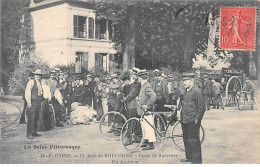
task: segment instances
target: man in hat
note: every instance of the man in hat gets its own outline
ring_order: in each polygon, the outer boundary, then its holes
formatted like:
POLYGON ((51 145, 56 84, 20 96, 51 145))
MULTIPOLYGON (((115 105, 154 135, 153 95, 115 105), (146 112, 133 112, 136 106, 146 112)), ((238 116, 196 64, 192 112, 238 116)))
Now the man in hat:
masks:
POLYGON ((251 107, 250 105, 251 109, 255 108, 253 106, 255 102, 254 96, 255 92, 255 86, 253 82, 251 81, 250 81, 249 77, 246 77, 245 79, 246 81, 244 82, 246 82, 242 89, 242 90, 244 93, 245 98, 248 100, 248 94, 246 93, 250 93, 250 97, 252 102, 250 103, 251 107))
POLYGON ((50 77, 47 81, 47 85, 49 86, 51 91, 52 97, 54 97, 54 92, 57 88, 59 83, 58 82, 56 78, 56 71, 54 70, 52 71, 51 72, 50 77))
MULTIPOLYGON (((27 106, 27 102, 25 98, 25 91, 22 97, 22 98, 24 101, 24 105, 22 113, 20 120, 20 124, 26 124, 25 117, 25 113, 27 106)), ((27 71, 28 73, 28 79, 27 84, 28 82, 29 81, 34 79, 34 75, 33 72, 29 71, 27 71)))
POLYGON ((121 90, 124 95, 125 98, 129 93, 130 89, 130 73, 129 71, 125 71, 119 78, 123 83, 121 86, 121 90))
POLYGON ((202 91, 204 98, 206 104, 207 110, 210 110, 210 98, 212 94, 212 84, 210 80, 209 79, 208 75, 204 75, 203 77, 204 81, 202 85, 202 91))
POLYGON ((45 74, 43 74, 41 78, 42 78, 41 81, 43 92, 43 101, 41 107, 39 119, 38 123, 38 127, 39 131, 48 130, 50 130, 52 128, 51 123, 51 116, 49 110, 49 102, 50 102, 52 97, 51 95, 50 88, 47 84, 47 79, 48 81, 49 76, 46 72, 45 74))
MULTIPOLYGON (((120 92, 120 85, 116 84, 113 84, 110 88, 113 92, 114 94, 115 92, 116 96, 114 107, 114 111, 116 111, 124 115, 124 116, 128 116, 126 114, 125 106, 124 108, 123 98, 124 96, 122 92, 120 92)), ((116 129, 114 128, 121 129, 122 129, 123 123, 124 125, 124 120, 120 118, 115 120, 118 122, 116 122, 117 127, 112 127, 111 130, 108 131, 108 133, 113 133, 117 136, 120 136, 120 132, 113 129, 116 129)))
POLYGON ((37 132, 37 124, 39 117, 39 111, 41 107, 41 103, 43 100, 43 91, 41 81, 41 75, 43 74, 41 70, 42 69, 36 69, 34 73, 35 77, 35 79, 28 82, 25 90, 25 98, 27 102, 27 115, 28 119, 27 128, 27 138, 32 139, 35 137, 33 136, 40 136, 37 132))
POLYGON ((127 96, 126 95, 124 100, 125 100, 127 104, 128 113, 127 118, 129 119, 134 117, 138 117, 137 110, 137 105, 136 98, 139 94, 140 93, 141 83, 139 82, 136 73, 137 75, 137 71, 141 71, 137 69, 138 70, 133 70, 129 71, 130 79, 129 83, 130 87, 129 92, 127 96))
POLYGON ((184 85, 187 90, 187 92, 185 96, 183 101, 181 113, 181 117, 180 121, 182 126, 183 136, 183 140, 184 142, 186 159, 182 159, 181 162, 202 163, 201 148, 200 138, 199 133, 201 123, 205 110, 205 104, 203 96, 201 91, 198 87, 198 86, 194 84, 194 80, 195 74, 193 73, 185 73, 187 74, 183 74, 184 85))
POLYGON ((220 84, 218 79, 216 78, 215 80, 213 77, 212 81, 212 85, 213 99, 213 108, 214 110, 217 106, 217 110, 219 107, 220 102, 221 104, 221 94, 223 90, 223 88, 221 84, 220 84))
POLYGON ((95 84, 93 80, 93 76, 89 74, 89 75, 86 76, 86 80, 84 84, 85 96, 84 94, 86 102, 86 103, 88 106, 92 106, 93 100, 95 96, 94 94, 95 84))
MULTIPOLYGON (((149 123, 153 125, 153 116, 148 112, 153 110, 153 107, 156 101, 156 94, 152 88, 152 87, 148 81, 148 73, 146 70, 142 70, 136 75, 138 75, 138 79, 141 84, 141 86, 138 98, 139 104, 137 108, 138 115, 142 115, 145 111, 149 111, 147 112, 146 112, 144 117, 149 123)), ((156 140, 154 129, 146 122, 144 122, 146 121, 142 122, 142 127, 144 131, 144 140, 145 138, 144 146, 143 150, 149 150, 154 149, 153 141, 154 143, 156 140)))
POLYGON ((169 100, 168 92, 167 87, 167 83, 163 81, 165 81, 162 76, 162 72, 158 70, 155 70, 154 72, 155 80, 151 82, 151 85, 156 94, 157 99, 156 100, 156 111, 164 111, 164 106, 169 100))
POLYGON ((81 78, 79 75, 77 76, 76 77, 75 85, 72 95, 72 103, 75 102, 83 103, 82 102, 82 100, 84 92, 82 85, 80 84, 81 78))

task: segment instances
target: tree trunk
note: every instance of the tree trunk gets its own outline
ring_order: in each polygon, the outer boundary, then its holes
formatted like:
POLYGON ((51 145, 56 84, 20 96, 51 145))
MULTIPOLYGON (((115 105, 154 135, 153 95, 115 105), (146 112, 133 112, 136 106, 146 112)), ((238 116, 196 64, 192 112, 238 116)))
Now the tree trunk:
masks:
MULTIPOLYGON (((215 43, 216 29, 217 25, 216 27, 216 20, 214 20, 212 12, 211 14, 210 12, 208 20, 209 28, 210 28, 209 31, 208 45, 207 52, 207 58, 212 57, 215 59, 216 59, 214 50, 215 46, 214 47, 215 43)), ((215 66, 211 64, 209 64, 212 66, 215 66)))
POLYGON ((123 54, 123 71, 127 71, 128 70, 132 67, 135 66, 135 18, 136 14, 133 6, 130 6, 128 10, 128 29, 126 30, 127 34, 127 38, 126 40, 124 49, 123 54))
POLYGON ((189 69, 193 66, 192 65, 190 54, 189 56, 188 52, 191 45, 191 34, 189 33, 188 32, 187 37, 186 44, 184 50, 184 60, 186 68, 189 69))

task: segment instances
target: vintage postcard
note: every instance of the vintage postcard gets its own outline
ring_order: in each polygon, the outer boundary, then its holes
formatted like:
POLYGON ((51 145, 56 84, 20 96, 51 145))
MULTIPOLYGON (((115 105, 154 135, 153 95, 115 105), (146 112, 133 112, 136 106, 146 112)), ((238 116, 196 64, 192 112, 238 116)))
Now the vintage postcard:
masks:
POLYGON ((260 164, 260 61, 259 12, 260 2, 255 0, 84 0, 1 0, 0 106, 0 164, 7 164, 260 164))

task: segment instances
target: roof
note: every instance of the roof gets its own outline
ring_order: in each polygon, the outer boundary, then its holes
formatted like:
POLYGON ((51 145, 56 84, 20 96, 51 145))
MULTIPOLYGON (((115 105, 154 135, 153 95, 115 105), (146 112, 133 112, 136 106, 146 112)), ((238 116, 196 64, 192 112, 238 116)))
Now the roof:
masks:
POLYGON ((65 3, 75 3, 86 4, 90 4, 91 1, 89 0, 45 0, 43 1, 38 3, 34 3, 30 5, 29 9, 32 10, 36 10, 49 7, 52 6, 59 5, 65 3))

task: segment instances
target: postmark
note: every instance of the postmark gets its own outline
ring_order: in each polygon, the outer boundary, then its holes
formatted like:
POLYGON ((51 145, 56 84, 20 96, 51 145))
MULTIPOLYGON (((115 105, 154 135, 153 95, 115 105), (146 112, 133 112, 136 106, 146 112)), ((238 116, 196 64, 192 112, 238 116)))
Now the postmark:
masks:
POLYGON ((255 43, 256 21, 256 7, 221 7, 220 12, 220 35, 219 42, 220 48, 227 50, 237 50, 254 51, 255 49, 255 43))

